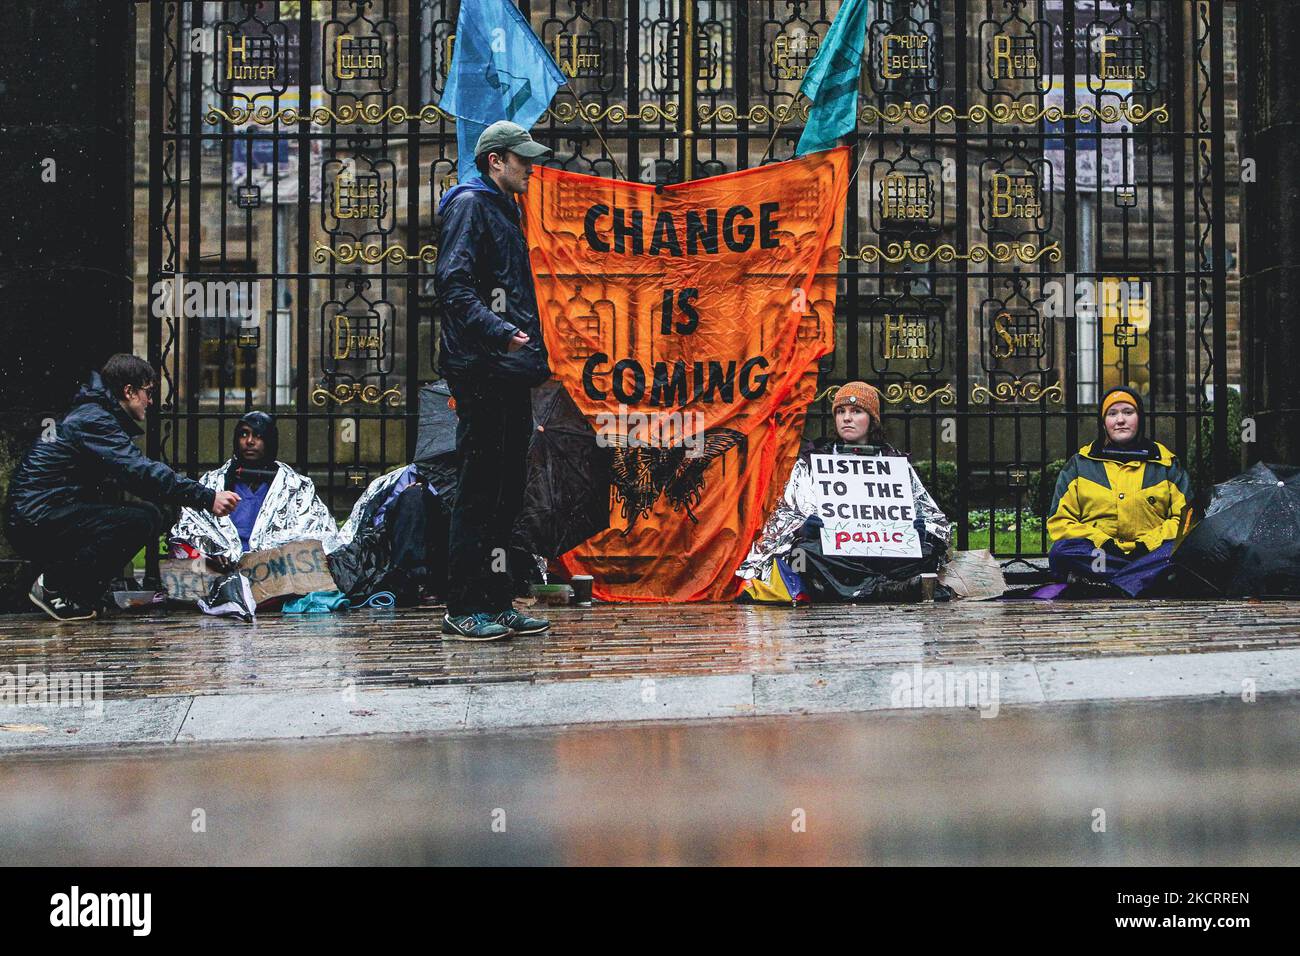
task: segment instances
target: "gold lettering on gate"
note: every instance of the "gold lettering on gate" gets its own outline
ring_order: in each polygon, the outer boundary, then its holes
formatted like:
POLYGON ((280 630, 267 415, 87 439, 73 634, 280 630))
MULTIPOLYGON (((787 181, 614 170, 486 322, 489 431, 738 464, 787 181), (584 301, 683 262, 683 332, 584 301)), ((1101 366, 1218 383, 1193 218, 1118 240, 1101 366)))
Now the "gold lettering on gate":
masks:
POLYGON ((440 200, 443 195, 454 186, 458 184, 458 171, 453 171, 440 177, 438 181, 439 189, 437 198, 440 200))
POLYGON ((993 218, 1036 219, 1042 215, 1041 197, 1038 189, 1037 178, 1031 175, 1015 175, 1003 173, 993 173, 990 185, 991 195, 991 214, 993 218))
POLYGON ((240 37, 240 43, 236 47, 233 34, 227 34, 226 80, 249 80, 268 81, 276 79, 276 67, 272 64, 259 64, 248 61, 250 52, 256 53, 259 47, 265 49, 268 45, 273 52, 273 41, 265 37, 240 37), (239 54, 239 64, 235 62, 235 54, 239 54), (254 44, 253 51, 249 50, 250 41, 254 44))
POLYGON ((601 52, 596 38, 589 35, 581 37, 577 34, 560 33, 555 36, 554 43, 555 59, 563 74, 570 78, 598 74, 601 67, 601 52), (565 40, 568 40, 568 55, 564 53, 565 40))
POLYGON ((334 215, 337 220, 360 219, 378 219, 382 217, 382 208, 379 195, 380 186, 377 177, 360 177, 356 180, 342 173, 335 178, 333 194, 334 215))
POLYGON ((928 359, 932 357, 932 350, 924 317, 901 313, 897 314, 885 313, 882 357, 887 360, 894 359, 928 359))
POLYGON ((1041 328, 1032 330, 1016 331, 1013 318, 1008 311, 1004 310, 996 314, 993 320, 993 330, 997 339, 992 344, 992 356, 999 359, 1031 355, 1036 356, 1040 354, 1043 347, 1043 335, 1041 328))
POLYGON ((993 37, 992 59, 994 79, 1012 79, 1037 77, 1041 75, 1034 37, 1016 37, 1022 43, 1014 43, 1011 35, 1003 33, 993 37))
POLYGON ((333 319, 333 356, 336 361, 352 358, 374 358, 383 355, 383 330, 379 328, 363 332, 354 332, 348 315, 337 313, 333 319))
POLYGON ((335 38, 334 72, 338 79, 354 79, 358 77, 358 71, 384 71, 384 58, 381 52, 350 52, 348 48, 356 38, 348 34, 341 34, 335 38))
POLYGON ((880 38, 881 74, 885 80, 901 79, 906 75, 929 75, 929 36, 924 33, 906 33, 904 34, 886 34, 880 38))
POLYGON ((820 36, 814 32, 792 35, 780 34, 775 37, 772 50, 772 64, 775 68, 776 78, 784 80, 803 80, 820 44, 820 36))
POLYGON ((895 171, 888 174, 881 180, 881 218, 888 220, 928 220, 935 214, 929 177, 925 174, 909 174, 895 171))
POLYGON ((1104 34, 1099 39, 1100 45, 1098 78, 1104 81, 1112 79, 1143 80, 1147 78, 1147 71, 1142 59, 1143 41, 1138 37, 1128 37, 1117 34, 1104 34), (1118 46, 1118 52, 1111 50, 1112 45, 1118 46))

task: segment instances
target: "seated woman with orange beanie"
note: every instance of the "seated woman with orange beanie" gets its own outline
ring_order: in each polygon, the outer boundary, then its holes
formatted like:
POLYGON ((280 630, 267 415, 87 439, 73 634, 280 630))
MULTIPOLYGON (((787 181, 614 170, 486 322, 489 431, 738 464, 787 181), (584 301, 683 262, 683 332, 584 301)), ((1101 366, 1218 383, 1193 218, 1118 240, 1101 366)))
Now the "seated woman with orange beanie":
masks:
POLYGON ((1047 529, 1053 543, 1049 556, 1050 568, 1062 582, 1035 591, 1035 597, 1127 595, 1134 598, 1159 585, 1170 569, 1173 545, 1187 506, 1190 485, 1187 473, 1168 447, 1142 436, 1144 415, 1141 399, 1132 389, 1114 388, 1104 396, 1100 408, 1099 438, 1083 448, 1064 466, 1057 482, 1047 529))
POLYGON ((905 456, 887 442, 880 423, 880 392, 868 383, 858 381, 845 384, 836 391, 832 407, 837 437, 819 440, 803 450, 796 461, 784 491, 751 551, 736 573, 748 582, 740 601, 770 603, 799 601, 834 602, 912 600, 920 599, 920 574, 936 571, 945 559, 951 537, 951 524, 925 488, 914 469, 908 465, 922 555, 918 558, 836 556, 822 553, 820 518, 810 455, 831 454, 905 456))

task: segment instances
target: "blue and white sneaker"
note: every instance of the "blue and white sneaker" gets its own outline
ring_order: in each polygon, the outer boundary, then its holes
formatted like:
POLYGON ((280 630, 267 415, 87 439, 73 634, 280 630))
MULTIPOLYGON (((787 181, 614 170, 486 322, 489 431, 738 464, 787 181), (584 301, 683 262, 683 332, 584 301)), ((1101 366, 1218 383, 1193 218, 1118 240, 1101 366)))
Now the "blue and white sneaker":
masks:
POLYGON ((494 616, 485 612, 453 617, 448 614, 443 615, 442 634, 443 639, 474 641, 491 641, 511 637, 514 632, 508 627, 495 622, 494 616))
POLYGON ((514 634, 527 635, 542 633, 549 629, 551 623, 546 619, 530 617, 513 608, 497 614, 493 619, 496 623, 509 628, 514 634))

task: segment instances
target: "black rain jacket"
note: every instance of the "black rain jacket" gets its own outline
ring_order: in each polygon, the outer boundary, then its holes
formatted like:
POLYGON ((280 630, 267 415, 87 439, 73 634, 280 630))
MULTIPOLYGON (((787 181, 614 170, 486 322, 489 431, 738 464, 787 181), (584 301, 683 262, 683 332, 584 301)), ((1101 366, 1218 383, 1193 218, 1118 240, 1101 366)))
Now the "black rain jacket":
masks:
POLYGON ((214 502, 215 492, 177 473, 164 464, 147 458, 131 440, 143 431, 106 389, 98 373, 93 373, 90 384, 82 387, 74 400, 72 408, 58 425, 55 439, 37 441, 13 473, 8 492, 10 526, 37 526, 70 505, 108 502, 110 493, 119 488, 146 500, 210 510, 214 502))
POLYGON ((435 277, 441 317, 441 373, 451 378, 500 381, 533 387, 550 378, 547 350, 543 341, 527 246, 522 229, 518 204, 489 182, 477 178, 448 190, 440 205, 441 227, 435 277), (517 329, 529 335, 529 343, 512 353, 506 346, 517 329), (502 307, 500 315, 491 308, 495 303, 502 307))

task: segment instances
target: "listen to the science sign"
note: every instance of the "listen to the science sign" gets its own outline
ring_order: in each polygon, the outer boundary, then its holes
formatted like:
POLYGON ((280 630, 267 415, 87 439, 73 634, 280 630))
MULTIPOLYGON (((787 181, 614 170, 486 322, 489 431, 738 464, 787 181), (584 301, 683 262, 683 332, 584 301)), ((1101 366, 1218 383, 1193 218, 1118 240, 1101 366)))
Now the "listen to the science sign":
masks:
POLYGON ((903 457, 835 455, 812 455, 811 461, 818 512, 822 519, 821 543, 824 554, 850 556, 921 557, 920 539, 914 524, 916 513, 908 462, 903 457))

